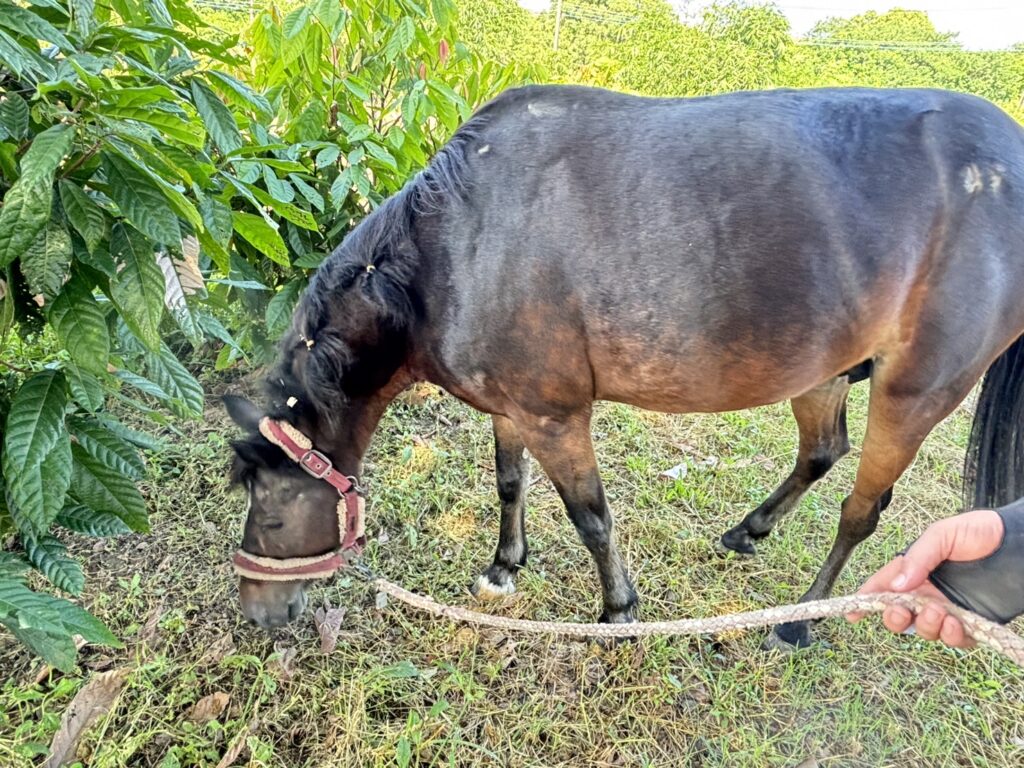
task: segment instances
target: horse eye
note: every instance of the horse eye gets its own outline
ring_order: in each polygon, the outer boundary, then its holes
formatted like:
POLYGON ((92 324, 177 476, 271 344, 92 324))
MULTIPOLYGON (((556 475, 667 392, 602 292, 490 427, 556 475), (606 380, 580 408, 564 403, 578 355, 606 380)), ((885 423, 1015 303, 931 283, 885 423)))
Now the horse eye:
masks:
POLYGON ((260 527, 266 530, 278 530, 283 528, 283 522, 279 521, 274 521, 266 523, 260 524, 260 527))

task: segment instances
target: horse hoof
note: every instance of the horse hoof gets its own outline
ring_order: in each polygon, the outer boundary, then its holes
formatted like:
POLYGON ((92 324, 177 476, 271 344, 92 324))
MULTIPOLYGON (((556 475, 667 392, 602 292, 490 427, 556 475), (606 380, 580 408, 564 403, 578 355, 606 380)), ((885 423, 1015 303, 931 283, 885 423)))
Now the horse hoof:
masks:
POLYGON ((777 625, 762 645, 764 650, 778 650, 784 653, 791 653, 799 649, 808 647, 813 644, 813 638, 808 622, 793 622, 777 625))
POLYGON ((717 551, 721 554, 727 554, 733 552, 746 557, 752 557, 756 555, 756 548, 753 542, 753 538, 745 530, 732 529, 721 536, 716 545, 717 551))
POLYGON ((496 601, 513 594, 515 590, 515 584, 511 577, 507 575, 503 578, 499 577, 495 580, 487 573, 480 575, 470 588, 471 592, 476 599, 482 602, 496 601))
MULTIPOLYGON (((639 622, 636 615, 637 607, 633 605, 625 610, 615 611, 604 610, 597 621, 601 624, 630 624, 639 622)), ((599 646, 607 650, 611 650, 620 645, 630 643, 638 638, 632 635, 622 636, 608 636, 596 635, 593 639, 599 646)))

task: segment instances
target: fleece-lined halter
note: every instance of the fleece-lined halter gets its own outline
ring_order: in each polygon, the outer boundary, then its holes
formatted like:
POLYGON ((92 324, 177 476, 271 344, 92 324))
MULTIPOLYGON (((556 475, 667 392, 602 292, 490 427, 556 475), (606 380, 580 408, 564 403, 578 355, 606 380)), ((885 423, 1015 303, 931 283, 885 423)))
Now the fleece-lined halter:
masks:
POLYGON ((264 417, 259 423, 259 431, 266 439, 283 450, 286 456, 315 478, 326 482, 336 489, 340 497, 336 509, 337 522, 339 531, 339 547, 333 551, 313 557, 275 558, 256 555, 239 548, 233 558, 234 571, 240 576, 259 581, 289 581, 308 580, 328 577, 347 564, 346 553, 358 554, 365 544, 364 521, 364 503, 354 479, 335 470, 329 458, 314 448, 310 439, 290 423, 264 417))

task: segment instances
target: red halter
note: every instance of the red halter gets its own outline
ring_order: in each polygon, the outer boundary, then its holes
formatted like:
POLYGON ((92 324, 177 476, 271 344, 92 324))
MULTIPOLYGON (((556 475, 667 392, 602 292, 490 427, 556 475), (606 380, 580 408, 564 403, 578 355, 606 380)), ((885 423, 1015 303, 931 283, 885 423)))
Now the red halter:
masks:
POLYGON ((289 423, 264 417, 259 423, 259 431, 267 440, 281 448, 287 456, 310 475, 329 484, 336 489, 340 497, 336 510, 339 532, 339 548, 319 556, 294 558, 275 558, 255 555, 240 548, 233 557, 234 571, 240 576, 260 581, 285 581, 308 580, 328 577, 347 564, 346 554, 358 555, 365 544, 364 519, 364 503, 354 479, 337 472, 328 457, 314 448, 310 439, 289 423))

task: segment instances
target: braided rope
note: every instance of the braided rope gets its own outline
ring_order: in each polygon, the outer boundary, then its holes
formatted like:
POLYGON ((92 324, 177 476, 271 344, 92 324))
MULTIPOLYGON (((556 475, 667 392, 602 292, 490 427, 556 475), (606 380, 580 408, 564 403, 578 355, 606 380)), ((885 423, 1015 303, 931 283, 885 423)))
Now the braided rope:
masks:
MULTIPOLYGON (((518 632, 592 638, 637 637, 659 635, 712 634, 792 622, 842 616, 849 613, 880 613, 888 606, 901 606, 917 614, 927 604, 926 600, 909 594, 885 593, 839 597, 707 618, 621 624, 569 623, 527 620, 483 613, 465 608, 438 603, 430 597, 416 594, 378 577, 373 583, 378 590, 414 608, 454 621, 518 632)), ((1024 639, 1008 627, 993 622, 975 613, 953 606, 947 606, 948 612, 962 622, 967 633, 977 642, 994 650, 1024 668, 1024 639)))

